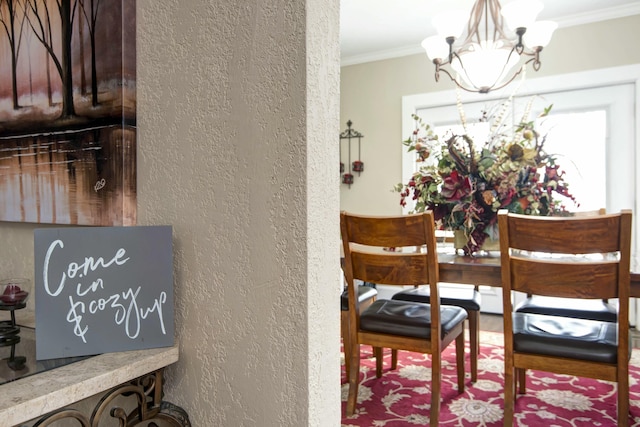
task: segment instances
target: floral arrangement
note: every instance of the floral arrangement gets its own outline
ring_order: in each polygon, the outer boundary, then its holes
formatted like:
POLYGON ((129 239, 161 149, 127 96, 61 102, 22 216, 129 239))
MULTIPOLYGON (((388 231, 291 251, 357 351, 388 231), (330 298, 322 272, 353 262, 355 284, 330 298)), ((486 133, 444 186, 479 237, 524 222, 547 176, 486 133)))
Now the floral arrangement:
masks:
MULTIPOLYGON (((463 230, 467 244, 462 248, 467 255, 479 251, 486 239, 497 239, 497 213, 501 208, 516 213, 547 216, 568 214, 565 203, 570 202, 577 206, 576 200, 568 190, 568 184, 554 154, 544 152, 545 135, 540 135, 535 128, 535 121, 527 121, 533 99, 529 103, 522 119, 515 129, 507 132, 502 124, 511 102, 511 96, 501 107, 495 116, 489 116, 485 111, 481 120, 490 123, 489 135, 481 146, 477 147, 467 131, 465 116, 461 103, 458 98, 458 107, 464 131, 461 136, 449 131, 441 143, 431 127, 415 114, 416 128, 411 136, 403 142, 410 152, 415 150, 417 161, 422 164, 406 184, 398 184, 394 189, 401 194, 400 205, 406 206, 408 197, 415 201, 415 207, 411 212, 433 211, 438 227, 447 230, 463 230)), ((539 117, 545 117, 551 109, 550 105, 539 117)))

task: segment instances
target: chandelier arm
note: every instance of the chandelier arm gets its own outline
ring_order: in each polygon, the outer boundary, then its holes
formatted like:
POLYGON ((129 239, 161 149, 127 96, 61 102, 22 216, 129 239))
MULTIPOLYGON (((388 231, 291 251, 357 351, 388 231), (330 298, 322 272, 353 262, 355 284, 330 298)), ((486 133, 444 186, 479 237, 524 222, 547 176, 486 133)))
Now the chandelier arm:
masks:
MULTIPOLYGON (((455 78, 446 68, 442 66, 450 65, 452 61, 443 62, 436 60, 433 61, 436 66, 436 74, 435 78, 436 82, 439 82, 439 76, 440 72, 445 73, 457 86, 466 91, 476 93, 487 93, 492 90, 497 90, 503 88, 514 80, 517 76, 521 74, 524 68, 531 62, 535 71, 538 71, 541 65, 539 58, 539 53, 542 49, 537 47, 536 50, 532 52, 523 52, 522 55, 531 56, 528 60, 524 62, 512 76, 501 84, 497 86, 491 86, 487 88, 483 87, 478 87, 472 84, 471 87, 467 87, 459 78, 455 78)), ((463 70, 466 72, 463 62, 457 53, 453 52, 453 57, 458 58, 463 70)), ((515 52, 517 53, 515 46, 511 51, 509 57, 515 52)), ((503 67, 503 71, 508 61, 508 59, 503 67)))
POLYGON ((468 92, 477 93, 481 92, 481 89, 475 87, 471 88, 464 86, 462 82, 458 79, 452 76, 452 75, 448 70, 444 68, 440 68, 439 71, 445 73, 459 88, 464 90, 468 92))
POLYGON ((470 43, 474 43, 474 36, 477 40, 475 41, 480 44, 481 38, 479 32, 480 23, 482 18, 483 13, 486 6, 486 0, 478 0, 474 5, 471 12, 469 20, 467 24, 467 36, 462 45, 464 46, 470 43))
MULTIPOLYGON (((436 66, 435 73, 434 77, 436 82, 439 82, 440 68, 440 60, 438 59, 434 59, 433 62, 435 65, 436 66)), ((447 71, 445 70, 444 70, 445 72, 447 71)))
POLYGON ((512 77, 498 86, 492 87, 491 86, 491 90, 498 90, 503 88, 513 81, 517 76, 521 74, 524 69, 526 68, 526 64, 527 64, 535 59, 534 58, 530 59, 526 62, 520 67, 519 67, 517 72, 514 73, 512 77))
MULTIPOLYGON (((491 0, 484 0, 484 40, 487 41, 489 40, 489 7, 492 2, 491 0)), ((494 27, 494 34, 493 39, 495 40, 496 31, 494 27)), ((492 19, 494 23, 494 25, 496 21, 492 15, 492 19)), ((480 43, 480 39, 478 42, 480 43)))
MULTIPOLYGON (((494 26, 494 41, 500 39, 509 40, 503 30, 504 26, 503 19, 501 13, 501 6, 499 0, 488 0, 490 8, 491 16, 494 26)), ((488 22, 487 27, 488 29, 488 22)))
POLYGON ((474 42, 480 44, 483 40, 480 34, 480 25, 484 17, 484 40, 489 39, 489 16, 493 22, 494 32, 493 40, 503 39, 504 40, 509 40, 503 30, 504 25, 501 13, 501 7, 498 0, 477 0, 472 9, 467 26, 467 37, 462 44, 463 45, 474 42))
POLYGON ((532 67, 536 72, 539 71, 539 70, 541 66, 541 62, 539 58, 539 53, 542 49, 543 48, 539 47, 530 55, 534 56, 528 60, 524 63, 525 66, 530 63, 532 62, 532 67))

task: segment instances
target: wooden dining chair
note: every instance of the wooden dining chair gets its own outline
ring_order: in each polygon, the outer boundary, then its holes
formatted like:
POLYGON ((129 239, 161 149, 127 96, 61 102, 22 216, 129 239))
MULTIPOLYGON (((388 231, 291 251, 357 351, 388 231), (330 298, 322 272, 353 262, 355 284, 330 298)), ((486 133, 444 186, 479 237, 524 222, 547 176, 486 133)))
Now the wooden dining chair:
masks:
POLYGON ((347 415, 353 415, 356 408, 360 371, 359 345, 366 344, 376 347, 377 365, 377 376, 381 375, 381 348, 387 348, 431 354, 432 364, 430 426, 437 426, 440 412, 442 363, 441 352, 455 339, 456 351, 457 383, 459 392, 464 392, 464 322, 467 313, 459 307, 441 305, 438 288, 438 265, 433 214, 429 212, 413 215, 380 217, 356 215, 341 212, 340 221, 344 255, 344 271, 347 281, 349 313, 350 370, 347 415), (402 286, 429 285, 432 298, 430 304, 392 300, 378 299, 365 309, 361 310, 356 293, 355 279, 379 284, 402 286), (399 248, 395 252, 383 251, 385 247, 399 248), (416 250, 425 244, 426 250, 416 250))
MULTIPOLYGON (((341 333, 345 365, 345 372, 346 378, 349 378, 350 372, 350 353, 351 345, 349 341, 349 317, 348 312, 349 308, 348 299, 348 291, 346 288, 341 295, 340 301, 341 311, 341 333)), ((357 288, 358 299, 360 308, 364 310, 376 300, 377 296, 377 290, 374 288, 369 286, 359 285, 357 288)))
POLYGON ((618 426, 627 426, 629 413, 629 376, 628 365, 630 356, 629 325, 630 248, 632 215, 630 211, 589 217, 541 217, 518 215, 502 211, 498 214, 504 311, 505 407, 504 426, 511 426, 514 418, 516 378, 520 386, 518 391, 523 395, 526 391, 525 375, 527 369, 600 379, 617 383, 618 426), (611 322, 518 312, 513 313, 512 290, 536 295, 582 299, 619 299, 617 322, 611 322))
MULTIPOLYGON (((463 308, 467 313, 469 334, 470 354, 470 361, 471 381, 476 383, 478 374, 479 339, 480 327, 480 318, 481 296, 478 285, 462 288, 444 289, 440 290, 440 303, 443 305, 457 306, 463 308)), ((429 287, 423 286, 401 291, 393 295, 392 299, 398 300, 418 302, 430 304, 430 291, 429 287)), ((397 353, 394 351, 392 359, 392 369, 395 369, 397 361, 397 353)))
MULTIPOLYGON (((517 305, 513 311, 518 312, 536 314, 556 315, 581 319, 596 320, 615 322, 617 321, 617 307, 606 299, 578 300, 567 298, 553 297, 549 297, 527 294, 524 300, 517 305)), ((588 217, 606 214, 606 209, 602 208, 597 210, 574 212, 573 217, 588 217)))
MULTIPOLYGON (((470 350, 470 363, 471 381, 476 383, 478 375, 478 358, 480 350, 479 342, 481 297, 478 285, 459 288, 445 288, 440 290, 440 301, 442 305, 449 305, 461 307, 467 312, 470 350)), ((425 303, 430 304, 430 292, 428 286, 423 286, 401 291, 393 295, 392 299, 425 303)), ((392 351, 392 369, 395 369, 397 365, 397 350, 392 351)), ((454 237, 445 236, 440 238, 442 243, 453 243, 454 237)))

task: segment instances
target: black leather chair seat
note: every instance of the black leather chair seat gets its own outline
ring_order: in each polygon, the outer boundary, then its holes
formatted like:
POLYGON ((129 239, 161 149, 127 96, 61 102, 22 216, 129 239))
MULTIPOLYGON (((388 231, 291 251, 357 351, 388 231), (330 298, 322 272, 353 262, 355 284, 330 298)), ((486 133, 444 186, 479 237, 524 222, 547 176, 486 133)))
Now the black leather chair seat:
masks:
MULTIPOLYGON (((443 288, 439 290, 440 300, 441 305, 452 305, 460 307, 470 311, 480 311, 481 297, 480 293, 470 286, 467 288, 443 288)), ((425 286, 420 288, 414 288, 396 293, 391 299, 395 300, 418 302, 430 304, 430 289, 425 286)))
MULTIPOLYGON (((430 305, 426 304, 393 300, 377 300, 360 314, 360 330, 421 338, 430 338, 431 334, 430 328, 431 322, 430 305)), ((467 315, 466 311, 459 307, 441 305, 441 328, 443 337, 455 327, 466 319, 467 315)))
MULTIPOLYGON (((377 296, 377 289, 367 286, 358 286, 358 298, 359 302, 363 302, 373 297, 377 296)), ((348 306, 348 290, 345 290, 341 295, 341 311, 348 311, 349 307, 348 306)))
POLYGON ((520 313, 541 314, 554 316, 570 317, 578 319, 583 319, 594 320, 617 323, 617 309, 611 304, 601 300, 592 300, 549 297, 533 295, 517 305, 514 311, 520 313))
POLYGON ((580 319, 566 318, 555 316, 520 313, 513 313, 514 351, 547 355, 607 363, 617 363, 617 327, 616 323, 580 319))

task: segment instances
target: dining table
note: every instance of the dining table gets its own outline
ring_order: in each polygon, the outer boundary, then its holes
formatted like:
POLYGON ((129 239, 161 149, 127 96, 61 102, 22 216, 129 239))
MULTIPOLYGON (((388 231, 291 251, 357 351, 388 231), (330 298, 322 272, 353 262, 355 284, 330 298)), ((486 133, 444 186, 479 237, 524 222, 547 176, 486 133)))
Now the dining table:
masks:
MULTIPOLYGON (((501 287, 501 274, 500 255, 499 251, 482 251, 478 254, 470 255, 463 254, 461 250, 455 248, 449 243, 442 243, 438 242, 439 281, 445 283, 468 284, 501 287)), ((632 255, 630 274, 630 297, 640 298, 640 256, 632 255)), ((340 265, 344 268, 344 252, 340 244, 340 265)))
MULTIPOLYGON (((500 257, 499 252, 488 252, 478 256, 462 255, 455 252, 447 251, 438 254, 439 270, 439 277, 441 282, 466 284, 482 285, 496 287, 501 287, 501 274, 500 257)), ((640 266, 638 262, 633 262, 631 267, 630 278, 630 296, 640 298, 640 266)))

